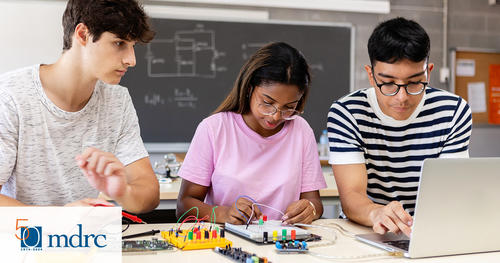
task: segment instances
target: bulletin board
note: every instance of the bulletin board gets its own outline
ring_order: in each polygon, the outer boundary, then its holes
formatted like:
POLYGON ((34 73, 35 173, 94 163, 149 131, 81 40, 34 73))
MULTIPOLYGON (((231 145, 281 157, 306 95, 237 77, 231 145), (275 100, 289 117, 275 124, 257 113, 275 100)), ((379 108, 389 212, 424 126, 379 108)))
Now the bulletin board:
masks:
POLYGON ((500 124, 500 50, 454 49, 451 53, 452 65, 451 90, 455 93, 468 101, 472 111, 473 124, 500 124))

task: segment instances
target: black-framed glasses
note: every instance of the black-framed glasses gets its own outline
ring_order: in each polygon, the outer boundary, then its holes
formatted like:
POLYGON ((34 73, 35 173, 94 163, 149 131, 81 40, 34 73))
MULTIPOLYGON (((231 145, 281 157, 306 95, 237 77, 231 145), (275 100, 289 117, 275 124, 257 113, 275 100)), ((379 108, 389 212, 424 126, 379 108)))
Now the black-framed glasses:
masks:
POLYGON ((267 116, 271 116, 275 114, 279 111, 281 113, 281 117, 286 120, 292 120, 296 118, 299 115, 303 113, 294 109, 279 110, 277 107, 271 104, 265 103, 262 103, 258 104, 258 111, 262 114, 267 116))
MULTIPOLYGON (((374 81, 376 85, 380 90, 382 94, 388 96, 392 96, 396 95, 399 91, 401 87, 404 87, 407 94, 412 95, 418 95, 422 93, 425 89, 428 84, 428 82, 419 81, 417 82, 410 82, 406 84, 397 84, 393 82, 379 84, 376 79, 374 72, 373 65, 372 68, 372 74, 374 81)), ((427 68, 426 66, 426 70, 427 72, 427 68)))

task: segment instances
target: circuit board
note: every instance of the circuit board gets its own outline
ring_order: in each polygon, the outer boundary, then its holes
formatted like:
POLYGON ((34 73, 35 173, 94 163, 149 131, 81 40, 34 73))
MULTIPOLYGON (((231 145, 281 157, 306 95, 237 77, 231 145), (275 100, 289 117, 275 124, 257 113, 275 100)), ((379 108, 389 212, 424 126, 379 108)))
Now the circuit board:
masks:
POLYGON ((240 248, 234 248, 230 246, 225 246, 227 247, 223 248, 218 247, 214 248, 214 252, 218 254, 226 257, 233 261, 238 262, 246 263, 249 262, 268 263, 272 263, 265 257, 260 257, 253 253, 248 252, 244 251, 240 248))
POLYGON ((258 222, 259 223, 254 222, 249 225, 236 225, 225 223, 225 229, 230 232, 248 239, 258 243, 274 243, 278 241, 286 241, 305 240, 311 237, 311 235, 308 231, 298 227, 290 226, 285 226, 281 224, 281 221, 271 220, 272 221, 258 222))
POLYGON ((153 238, 152 240, 130 240, 122 241, 122 252, 155 252, 169 250, 173 250, 173 246, 171 245, 167 242, 162 240, 158 240, 157 238, 153 238))
POLYGON ((161 234, 164 239, 171 244, 178 248, 182 250, 212 249, 216 247, 221 247, 232 246, 232 242, 226 239, 223 229, 218 230, 214 230, 203 228, 195 228, 191 230, 176 230, 162 231, 161 234))
POLYGON ((308 251, 308 246, 306 242, 304 241, 300 242, 296 240, 293 243, 292 241, 286 242, 277 242, 275 243, 276 251, 279 253, 307 253, 308 251))

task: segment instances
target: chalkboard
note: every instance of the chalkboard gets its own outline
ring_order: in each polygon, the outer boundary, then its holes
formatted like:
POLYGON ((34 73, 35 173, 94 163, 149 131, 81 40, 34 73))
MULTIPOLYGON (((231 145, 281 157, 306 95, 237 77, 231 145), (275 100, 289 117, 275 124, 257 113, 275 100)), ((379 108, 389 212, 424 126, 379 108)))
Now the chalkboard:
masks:
POLYGON ((352 38, 353 31, 351 25, 316 24, 303 24, 280 22, 264 23, 153 18, 151 22, 157 34, 154 40, 149 44, 136 46, 136 66, 127 73, 120 84, 128 88, 138 114, 142 137, 145 143, 189 143, 200 121, 211 114, 230 91, 242 65, 257 49, 270 42, 279 41, 287 42, 303 53, 312 69, 312 88, 305 109, 304 117, 310 124, 318 139, 322 130, 326 129, 327 113, 332 102, 351 91, 353 47, 352 38))

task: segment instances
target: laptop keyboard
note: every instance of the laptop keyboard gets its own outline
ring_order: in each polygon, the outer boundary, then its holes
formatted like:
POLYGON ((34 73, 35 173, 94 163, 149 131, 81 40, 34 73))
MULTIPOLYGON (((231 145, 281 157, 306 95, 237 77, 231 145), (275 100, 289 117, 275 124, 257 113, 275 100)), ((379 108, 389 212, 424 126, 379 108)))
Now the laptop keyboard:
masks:
POLYGON ((394 241, 384 241, 384 243, 385 243, 392 246, 397 247, 406 251, 408 251, 409 247, 409 240, 398 240, 394 241))

